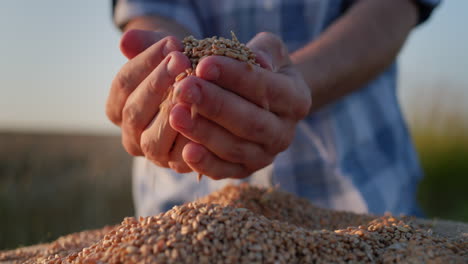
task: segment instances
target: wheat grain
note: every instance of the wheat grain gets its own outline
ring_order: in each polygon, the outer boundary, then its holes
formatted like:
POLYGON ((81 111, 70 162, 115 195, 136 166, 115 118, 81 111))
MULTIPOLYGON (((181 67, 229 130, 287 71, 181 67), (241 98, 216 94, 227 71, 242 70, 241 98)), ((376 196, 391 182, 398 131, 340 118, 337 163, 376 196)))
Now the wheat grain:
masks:
MULTIPOLYGON (((157 216, 134 218, 126 218, 97 242, 88 242, 86 247, 69 248, 62 251, 50 251, 35 258, 31 263, 237 263, 393 263, 397 262, 414 263, 466 263, 468 256, 467 238, 454 241, 435 236, 431 232, 413 224, 410 218, 399 218, 389 215, 380 217, 327 210, 316 207, 305 200, 274 189, 263 189, 243 184, 239 186, 229 186, 197 201, 179 206, 157 216)), ((84 245, 83 241, 68 244, 70 245, 84 245)), ((69 237, 79 241, 79 236, 69 237)))

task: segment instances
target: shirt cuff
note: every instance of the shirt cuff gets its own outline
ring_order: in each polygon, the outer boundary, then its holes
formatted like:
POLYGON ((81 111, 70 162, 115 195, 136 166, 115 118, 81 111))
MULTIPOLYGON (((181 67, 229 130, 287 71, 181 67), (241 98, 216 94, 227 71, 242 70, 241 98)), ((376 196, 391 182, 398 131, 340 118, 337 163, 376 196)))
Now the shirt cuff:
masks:
POLYGON ((155 15, 169 18, 187 28, 195 37, 200 38, 202 37, 202 33, 199 21, 195 13, 186 1, 182 0, 164 1, 146 1, 124 0, 117 0, 113 10, 114 23, 121 28, 127 24, 132 19, 139 16, 151 15, 155 15))

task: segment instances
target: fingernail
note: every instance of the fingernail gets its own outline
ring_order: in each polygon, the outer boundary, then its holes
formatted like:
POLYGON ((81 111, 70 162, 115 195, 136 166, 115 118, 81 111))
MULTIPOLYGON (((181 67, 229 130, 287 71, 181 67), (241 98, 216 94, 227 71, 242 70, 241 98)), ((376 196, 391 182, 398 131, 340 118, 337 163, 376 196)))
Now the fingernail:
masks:
POLYGON ((170 52, 178 50, 178 47, 171 41, 167 41, 164 47, 163 46, 163 50, 162 52, 164 57, 167 56, 170 52))
POLYGON ((171 114, 173 118, 174 125, 181 129, 185 131, 191 130, 193 127, 194 123, 191 117, 191 114, 189 110, 185 107, 181 105, 177 105, 172 109, 171 114))
POLYGON ((204 77, 209 80, 217 80, 219 78, 220 72, 219 67, 215 65, 211 65, 208 69, 204 77))
POLYGON ((184 102, 190 104, 200 104, 201 100, 201 96, 199 88, 197 86, 193 86, 189 88, 184 90, 185 91, 178 91, 178 96, 182 102, 184 102))

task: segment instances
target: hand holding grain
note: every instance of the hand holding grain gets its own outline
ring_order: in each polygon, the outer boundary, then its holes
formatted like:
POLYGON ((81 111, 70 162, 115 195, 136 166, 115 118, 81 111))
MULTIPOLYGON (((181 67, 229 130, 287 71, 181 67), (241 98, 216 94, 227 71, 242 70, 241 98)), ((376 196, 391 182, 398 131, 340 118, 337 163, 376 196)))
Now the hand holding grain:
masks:
POLYGON ((292 140, 297 122, 308 114, 311 104, 310 91, 299 72, 292 65, 286 47, 278 37, 269 33, 260 33, 246 45, 257 55, 257 60, 263 68, 257 67, 223 56, 210 56, 200 61, 196 69, 196 76, 189 76, 174 85, 177 102, 170 112, 170 125, 190 140, 184 147, 182 154, 184 160, 192 170, 215 179, 228 178, 243 178, 271 163, 276 155, 288 147, 292 140), (194 104, 198 114, 192 120, 191 113, 194 104))
POLYGON ((160 166, 173 168, 180 172, 187 172, 191 171, 182 158, 181 152, 188 140, 171 129, 164 129, 164 136, 172 140, 157 140, 153 136, 161 126, 168 122, 168 114, 158 114, 162 102, 167 91, 174 83, 175 77, 191 65, 187 57, 182 54, 183 46, 179 40, 164 33, 140 30, 129 30, 122 36, 121 45, 122 52, 129 60, 120 70, 113 81, 107 103, 106 112, 109 119, 114 123, 122 128, 122 143, 128 153, 137 156, 144 156, 160 166))

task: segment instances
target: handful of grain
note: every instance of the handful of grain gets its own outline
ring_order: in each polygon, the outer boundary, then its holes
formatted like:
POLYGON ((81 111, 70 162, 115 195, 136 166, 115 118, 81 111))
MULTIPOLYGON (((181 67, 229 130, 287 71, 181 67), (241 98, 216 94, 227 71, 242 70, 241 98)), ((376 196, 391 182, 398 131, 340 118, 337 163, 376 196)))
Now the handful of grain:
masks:
MULTIPOLYGON (((199 40, 191 36, 189 36, 183 39, 184 49, 184 54, 191 60, 191 67, 182 72, 175 78, 175 82, 181 81, 181 80, 190 75, 195 75, 197 65, 203 58, 214 55, 225 56, 241 61, 246 62, 250 70, 253 69, 253 65, 260 66, 255 60, 255 54, 244 44, 239 42, 235 34, 231 30, 232 40, 216 36, 199 40)), ((159 126, 157 130, 159 132, 157 137, 161 137, 162 133, 166 128, 172 131, 171 135, 174 141, 175 139, 175 131, 173 131, 169 124, 169 113, 174 104, 175 98, 173 86, 170 86, 167 91, 163 101, 160 106, 160 113, 156 122, 159 126)), ((194 103, 191 107, 191 114, 192 120, 197 114, 197 108, 194 103)), ((198 181, 200 181, 202 176, 200 173, 198 176, 198 181)))
POLYGON ((215 55, 226 56, 237 60, 246 62, 251 65, 258 65, 255 60, 255 54, 244 44, 239 42, 235 34, 231 30, 232 40, 221 37, 220 38, 214 37, 198 40, 192 36, 189 36, 183 39, 184 49, 184 54, 189 58, 192 63, 192 69, 195 70, 200 60, 208 56, 215 55))
MULTIPOLYGON (((334 211, 315 207, 305 200, 273 188, 269 189, 253 187, 245 184, 238 186, 229 186, 195 202, 182 205, 155 216, 135 218, 125 218, 123 222, 105 235, 96 244, 94 239, 84 248, 67 249, 50 255, 46 253, 37 256, 47 263, 396 263, 466 263, 468 256, 467 238, 454 241, 435 236, 428 230, 423 229, 413 223, 410 219, 394 217, 390 215, 379 217, 334 211)), ((68 245, 85 245, 84 241, 68 245)), ((39 263, 37 259, 29 259, 30 263, 39 263)), ((17 263, 25 263, 23 259, 17 263)))
MULTIPOLYGON (((175 83, 190 75, 195 75, 197 65, 203 58, 214 55, 229 57, 240 61, 247 62, 249 66, 253 68, 253 65, 259 66, 259 64, 255 61, 256 57, 254 53, 244 44, 239 42, 234 32, 231 31, 232 39, 227 39, 223 37, 219 37, 214 36, 210 38, 199 40, 192 36, 185 37, 182 42, 184 45, 184 54, 189 58, 192 67, 187 69, 175 78, 175 83)), ((173 94, 173 87, 171 87, 167 93, 166 99, 172 98, 173 94)), ((163 107, 170 104, 166 103, 163 107)))

